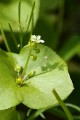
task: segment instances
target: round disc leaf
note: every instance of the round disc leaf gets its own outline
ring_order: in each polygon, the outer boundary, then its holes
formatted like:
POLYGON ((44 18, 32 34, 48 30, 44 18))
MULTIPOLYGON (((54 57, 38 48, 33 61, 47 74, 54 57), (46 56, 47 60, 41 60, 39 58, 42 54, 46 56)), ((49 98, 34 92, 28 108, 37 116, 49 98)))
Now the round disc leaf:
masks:
POLYGON ((30 57, 30 60, 24 77, 26 78, 29 72, 30 73, 31 71, 35 72, 35 75, 31 78, 30 78, 21 86, 16 83, 17 73, 16 71, 15 73, 15 67, 16 65, 20 65, 23 69, 24 68, 27 58, 29 52, 29 48, 26 46, 21 50, 20 54, 9 53, 3 52, 1 49, 0 52, 1 57, 0 60, 0 109, 3 109, 11 107, 16 105, 20 103, 22 103, 31 108, 35 109, 39 109, 57 105, 58 103, 58 102, 53 94, 53 89, 55 89, 61 98, 63 100, 67 98, 72 91, 73 89, 73 85, 72 83, 69 75, 67 66, 65 62, 53 51, 49 48, 43 45, 39 45, 40 53, 38 53, 36 62, 35 60, 34 62, 30 57))

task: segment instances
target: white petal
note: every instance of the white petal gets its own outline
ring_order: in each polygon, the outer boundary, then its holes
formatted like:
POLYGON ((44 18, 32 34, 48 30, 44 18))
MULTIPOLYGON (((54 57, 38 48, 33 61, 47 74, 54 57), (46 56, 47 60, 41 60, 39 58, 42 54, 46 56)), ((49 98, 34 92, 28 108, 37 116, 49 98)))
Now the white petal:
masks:
POLYGON ((37 40, 40 40, 41 38, 41 36, 39 34, 37 37, 37 40))
POLYGON ((32 35, 31 37, 31 41, 39 43, 44 43, 44 40, 41 40, 41 36, 40 35, 36 36, 37 35, 32 35))
POLYGON ((45 41, 44 40, 40 40, 40 43, 44 43, 45 41))
POLYGON ((36 37, 37 36, 33 35, 31 36, 31 40, 36 39, 36 37))
POLYGON ((20 44, 18 44, 17 46, 19 49, 20 45, 20 44))

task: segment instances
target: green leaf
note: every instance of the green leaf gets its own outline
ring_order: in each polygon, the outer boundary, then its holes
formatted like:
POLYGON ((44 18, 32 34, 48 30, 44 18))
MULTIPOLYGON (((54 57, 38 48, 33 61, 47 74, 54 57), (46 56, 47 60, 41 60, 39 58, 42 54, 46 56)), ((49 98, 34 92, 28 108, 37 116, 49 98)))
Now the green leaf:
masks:
POLYGON ((0 120, 20 120, 20 117, 18 112, 17 112, 15 108, 11 108, 6 110, 1 110, 0 113, 0 120))
MULTIPOLYGON (((18 31, 19 30, 18 15, 18 8, 19 0, 10 0, 12 1, 8 0, 6 4, 6 0, 4 3, 4 1, 0 1, 0 10, 1 8, 0 15, 0 24, 3 26, 4 30, 10 30, 8 24, 9 22, 12 27, 14 32, 15 31, 18 31)), ((22 0, 21 3, 21 21, 22 27, 23 25, 26 29, 27 27, 27 25, 31 11, 33 4, 34 1, 35 1, 36 5, 35 3, 34 18, 34 23, 36 23, 38 17, 39 9, 39 0, 22 0), (27 19, 27 23, 25 22, 26 20, 27 19), (26 18, 28 17, 28 19, 26 18)))
POLYGON ((39 109, 57 105, 58 103, 58 102, 53 94, 52 90, 55 89, 61 98, 62 100, 66 99, 73 89, 73 85, 69 76, 67 66, 65 62, 54 52, 49 48, 43 45, 39 45, 40 51, 42 51, 38 54, 37 59, 36 61, 32 61, 32 59, 30 59, 24 78, 25 78, 30 71, 35 71, 35 76, 31 77, 33 78, 28 79, 24 85, 20 86, 16 83, 17 74, 14 69, 15 66, 18 65, 22 66, 22 68, 23 68, 26 62, 29 51, 28 47, 26 46, 21 50, 20 54, 8 53, 1 50, 0 51, 0 57, 1 55, 0 62, 0 107, 1 111, 3 109, 11 108, 9 107, 15 106, 20 103, 22 103, 27 106, 34 109, 39 109))
POLYGON ((70 37, 68 41, 65 43, 63 48, 61 49, 60 54, 63 59, 67 61, 71 59, 74 55, 79 53, 80 51, 80 36, 74 36, 70 37))

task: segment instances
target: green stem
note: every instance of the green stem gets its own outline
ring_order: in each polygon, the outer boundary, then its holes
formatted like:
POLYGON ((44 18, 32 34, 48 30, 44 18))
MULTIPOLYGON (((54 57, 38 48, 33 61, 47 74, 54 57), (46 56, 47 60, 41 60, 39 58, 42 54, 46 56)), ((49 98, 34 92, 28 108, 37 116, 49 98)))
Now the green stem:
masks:
POLYGON ((19 1, 18 10, 18 16, 19 26, 21 23, 21 0, 19 1))
MULTIPOLYGON (((34 28, 34 13, 32 14, 32 29, 31 29, 31 34, 33 32, 33 28, 34 28)), ((34 12, 34 11, 33 11, 34 12)))
POLYGON ((4 41, 4 42, 8 51, 8 52, 12 52, 11 51, 6 38, 2 27, 1 25, 0 29, 1 27, 1 31, 4 41))
POLYGON ((66 103, 66 106, 70 107, 80 112, 80 107, 77 106, 69 103, 66 103))
MULTIPOLYGON (((22 42, 23 38, 28 31, 28 30, 32 19, 32 25, 33 23, 33 14, 35 6, 35 1, 34 1, 31 12, 29 20, 27 26, 26 32, 24 34, 23 31, 23 30, 21 26, 20 15, 20 13, 21 9, 20 11, 21 7, 21 0, 20 0, 18 8, 18 14, 19 18, 18 16, 19 20, 19 24, 20 30, 19 36, 20 40, 20 46, 21 44, 20 48, 22 48, 22 42), (23 33, 23 35, 21 34, 23 33)), ((30 37, 32 33, 32 32, 31 30, 30 37)), ((33 28, 33 25, 32 26, 33 28)))
POLYGON ((35 7, 35 3, 34 1, 32 8, 29 20, 27 28, 26 32, 27 31, 28 31, 32 18, 34 9, 35 7))
POLYGON ((39 115, 45 111, 45 109, 42 109, 35 112, 35 113, 30 116, 27 120, 32 120, 36 119, 39 115))
POLYGON ((26 70, 28 66, 28 65, 31 55, 32 50, 31 47, 28 55, 27 61, 24 67, 21 77, 23 78, 25 74, 26 70))
POLYGON ((40 116, 45 119, 45 116, 41 114, 43 114, 43 112, 44 112, 52 107, 53 106, 49 106, 49 107, 38 110, 34 113, 31 115, 30 114, 30 118, 29 116, 27 120, 34 120, 39 116, 40 116))
MULTIPOLYGON (((31 55, 32 49, 31 47, 28 55, 27 61, 24 67, 21 77, 23 78, 25 74, 26 70, 27 69, 30 57, 31 55)), ((28 30, 30 25, 31 19, 32 21, 32 29, 33 27, 33 21, 34 23, 33 18, 33 13, 35 5, 35 3, 34 1, 31 13, 28 24, 27 28, 27 32, 28 30)), ((32 30, 30 35, 31 37, 32 32, 32 30)), ((22 41, 21 38, 20 40, 22 41)), ((22 45, 22 44, 21 43, 21 45, 22 45)))
POLYGON ((22 40, 23 40, 22 36, 22 32, 20 30, 19 34, 20 42, 20 51, 22 48, 22 40))
MULTIPOLYGON (((79 112, 80 112, 80 107, 77 106, 69 103, 66 103, 66 107, 67 106, 76 110, 79 112)), ((78 119, 80 120, 80 119, 80 115, 73 115, 73 117, 75 120, 79 120, 78 119)))
POLYGON ((16 47, 18 50, 18 44, 13 32, 12 28, 10 24, 11 23, 8 23, 11 33, 12 36, 16 47))
POLYGON ((69 110, 61 99, 55 89, 54 88, 53 93, 55 96, 57 100, 63 109, 66 114, 68 118, 68 120, 73 120, 73 118, 69 110))
POLYGON ((19 32, 20 44, 20 49, 22 49, 22 45, 23 35, 22 37, 23 30, 21 24, 21 0, 19 1, 18 10, 18 19, 20 31, 19 32))

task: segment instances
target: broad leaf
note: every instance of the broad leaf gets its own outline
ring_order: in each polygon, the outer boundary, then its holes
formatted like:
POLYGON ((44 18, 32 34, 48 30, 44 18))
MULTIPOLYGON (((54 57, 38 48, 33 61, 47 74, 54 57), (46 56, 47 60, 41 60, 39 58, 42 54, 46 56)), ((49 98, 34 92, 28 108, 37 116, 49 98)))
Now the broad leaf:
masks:
MULTIPOLYGON (((0 0, 0 10, 1 8, 0 13, 0 23, 3 27, 5 30, 10 30, 8 24, 9 23, 10 23, 14 31, 18 31, 19 30, 18 17, 18 8, 19 0, 7 0, 7 3, 6 1, 2 1, 0 0)), ((27 27, 27 23, 25 21, 27 20, 28 23, 28 20, 30 19, 26 19, 30 17, 31 10, 33 5, 33 2, 35 1, 36 5, 35 3, 34 18, 34 23, 35 21, 35 24, 38 17, 39 9, 39 0, 27 0, 26 2, 26 0, 22 0, 21 3, 21 23, 23 27, 24 25, 25 29, 27 27)))
POLYGON ((27 80, 25 84, 21 86, 16 83, 17 74, 14 69, 17 64, 21 66, 23 68, 26 62, 29 51, 28 47, 26 46, 21 50, 20 54, 8 53, 1 50, 0 51, 0 107, 1 111, 3 109, 11 108, 9 107, 15 106, 20 103, 22 103, 31 108, 36 109, 44 108, 57 105, 58 103, 58 102, 53 94, 52 90, 55 89, 61 98, 62 100, 66 99, 73 89, 73 85, 69 76, 67 66, 65 62, 54 52, 49 48, 45 46, 41 45, 39 45, 39 47, 41 51, 38 55, 38 57, 36 61, 32 61, 32 59, 30 59, 27 70, 26 71, 25 78, 30 71, 35 71, 35 76, 27 80))
POLYGON ((15 108, 11 108, 6 110, 1 110, 0 113, 0 120, 20 120, 20 116, 18 112, 17 112, 15 108))

